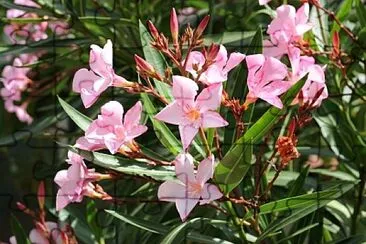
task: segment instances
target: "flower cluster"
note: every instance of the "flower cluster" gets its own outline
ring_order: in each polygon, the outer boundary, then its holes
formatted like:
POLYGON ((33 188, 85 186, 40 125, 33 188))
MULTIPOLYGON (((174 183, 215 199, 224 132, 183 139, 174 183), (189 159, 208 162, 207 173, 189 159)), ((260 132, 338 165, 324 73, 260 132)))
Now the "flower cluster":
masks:
MULTIPOLYGON (((277 16, 271 23, 267 32, 270 38, 266 40, 263 54, 244 55, 238 52, 229 53, 224 46, 214 44, 204 48, 202 36, 209 20, 206 16, 193 31, 189 25, 180 37, 178 19, 174 8, 171 12, 170 18, 171 42, 149 21, 148 25, 152 38, 151 46, 166 56, 173 65, 166 70, 164 74, 159 73, 147 60, 135 55, 136 67, 141 82, 131 82, 116 74, 113 68, 113 57, 112 42, 108 39, 103 48, 91 44, 89 63, 90 69, 82 68, 75 73, 73 81, 73 91, 80 94, 83 103, 86 108, 91 107, 108 87, 118 87, 129 93, 146 93, 158 99, 165 107, 151 117, 153 119, 178 126, 182 147, 181 151, 174 161, 168 164, 174 165, 176 178, 162 183, 158 190, 158 198, 162 201, 174 202, 183 222, 197 204, 207 204, 224 196, 214 182, 215 157, 208 146, 205 129, 225 127, 229 123, 218 113, 221 105, 231 109, 238 123, 241 123, 241 116, 248 106, 259 98, 280 109, 285 106, 279 97, 307 75, 305 84, 295 101, 302 107, 312 108, 320 105, 327 96, 325 83, 324 68, 315 63, 315 58, 304 55, 300 46, 304 42, 303 34, 312 28, 308 18, 309 6, 305 3, 297 12, 293 6, 283 5, 277 9, 277 16), (224 90, 224 84, 228 79, 229 72, 245 61, 247 68, 247 81, 248 91, 244 103, 229 97, 224 90), (206 149, 206 158, 195 166, 193 157, 189 153, 191 145, 198 133, 206 149), (172 97, 165 97, 154 87, 153 82, 162 82, 169 86, 172 97), (282 60, 286 55, 290 68, 282 60), (183 48, 186 44, 188 48, 185 54, 183 48), (174 73, 177 69, 179 74, 174 73)), ((153 165, 166 163, 151 158, 143 153, 135 139, 147 131, 148 127, 140 122, 144 105, 139 101, 124 114, 124 107, 117 101, 109 101, 101 107, 101 111, 97 118, 90 123, 83 136, 78 139, 75 146, 83 150, 94 151, 106 149, 112 154, 121 154, 125 157, 144 160, 153 165)), ((70 165, 69 169, 58 172, 54 180, 60 187, 57 197, 56 209, 60 210, 71 202, 80 202, 84 196, 96 198, 117 200, 107 194, 95 182, 99 180, 112 178, 112 176, 100 174, 86 167, 82 157, 70 152, 68 161, 70 165)), ((293 120, 289 139, 279 138, 276 148, 285 166, 291 160, 299 156, 296 147, 297 140, 294 133, 296 124, 293 120)), ((259 1, 262 5, 270 1, 259 1)))
MULTIPOLYGON (((30 98, 19 104, 22 100, 22 93, 35 84, 30 77, 31 68, 28 66, 38 61, 38 60, 45 52, 36 52, 34 53, 30 53, 22 54, 14 58, 12 65, 5 66, 2 72, 0 79, 3 85, 0 94, 3 100, 4 100, 5 108, 9 113, 15 113, 19 120, 28 124, 32 123, 33 119, 26 110, 30 102, 30 98)), ((23 45, 33 41, 39 41, 48 37, 47 32, 48 28, 57 35, 63 35, 68 33, 68 25, 64 22, 57 21, 50 23, 46 22, 36 23, 19 23, 15 22, 5 26, 4 31, 5 35, 10 39, 11 43, 23 45)), ((23 10, 15 9, 9 9, 6 14, 9 19, 27 18, 32 19, 38 18, 38 14, 25 12, 23 10)), ((40 8, 39 5, 30 0, 15 0, 14 3, 18 5, 26 6, 27 7, 40 8)))

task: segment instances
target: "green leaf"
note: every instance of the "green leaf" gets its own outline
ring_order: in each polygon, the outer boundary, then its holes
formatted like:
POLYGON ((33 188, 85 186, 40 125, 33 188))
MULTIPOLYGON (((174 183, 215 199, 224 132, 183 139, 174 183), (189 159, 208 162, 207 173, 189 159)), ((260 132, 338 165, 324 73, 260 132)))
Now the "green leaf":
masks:
POLYGON ((97 222, 97 218, 98 210, 94 201, 95 200, 89 200, 86 207, 86 220, 96 239, 99 240, 102 238, 102 230, 98 224, 97 222))
POLYGON ((354 187, 354 184, 348 184, 340 184, 335 186, 328 190, 299 196, 290 198, 282 199, 281 200, 262 205, 260 208, 260 214, 272 213, 286 210, 290 210, 289 214, 282 218, 278 219, 270 224, 268 228, 258 237, 257 242, 259 242, 266 238, 269 235, 279 230, 288 225, 297 221, 307 215, 321 208, 330 202, 338 198, 348 191, 354 187))
MULTIPOLYGON (((138 228, 154 233, 162 235, 167 235, 165 234, 171 233, 170 228, 159 223, 149 221, 121 214, 116 212, 112 210, 105 210, 106 212, 110 214, 116 218, 121 220, 138 228)), ((199 243, 216 243, 227 244, 232 243, 218 238, 216 238, 200 234, 192 231, 193 232, 187 233, 189 234, 185 233, 185 238, 192 241, 199 243)), ((227 224, 226 221, 219 221, 217 222, 223 223, 227 224)), ((163 241, 159 243, 166 243, 163 241)), ((212 221, 216 221, 214 220, 209 220, 212 221)), ((174 231, 176 228, 173 228, 174 231)), ((175 231, 173 232, 176 233, 175 231)))
POLYGON ((69 145, 70 150, 82 156, 87 160, 101 167, 113 170, 122 173, 130 175, 135 175, 145 177, 150 177, 156 180, 163 181, 168 180, 175 179, 175 174, 174 167, 170 166, 153 166, 147 165, 146 160, 134 160, 111 155, 83 150, 70 146, 69 145))
POLYGON ((300 174, 297 178, 296 180, 291 186, 289 190, 288 197, 294 196, 299 194, 301 191, 305 183, 306 177, 308 176, 309 170, 309 166, 303 168, 300 174))
MULTIPOLYGON (((141 43, 146 61, 151 64, 160 75, 164 75, 166 67, 167 67, 166 62, 162 54, 151 46, 152 38, 151 36, 144 25, 143 25, 141 21, 139 21, 139 27, 140 33, 141 43)), ((165 83, 162 82, 154 79, 154 81, 157 91, 169 101, 173 100, 172 99, 172 96, 170 86, 165 83)))
POLYGON ((248 171, 249 167, 250 167, 249 154, 252 151, 251 146, 261 140, 265 135, 286 111, 286 107, 290 105, 292 101, 296 96, 304 84, 307 78, 307 76, 290 88, 288 92, 282 96, 282 100, 284 107, 282 110, 275 107, 271 107, 254 125, 250 127, 246 133, 242 137, 238 139, 229 151, 224 157, 215 169, 215 180, 220 184, 220 188, 226 193, 229 193, 234 187, 238 185, 248 171))
POLYGON ((359 20, 362 27, 366 27, 366 8, 362 2, 362 0, 355 0, 355 9, 359 20))
POLYGON ((279 243, 287 241, 305 232, 306 232, 311 229, 319 225, 319 223, 316 223, 312 224, 308 226, 302 228, 292 233, 288 236, 282 239, 277 241, 277 243, 279 243))
POLYGON ((19 244, 31 244, 31 243, 23 228, 17 219, 14 215, 11 215, 11 226, 12 232, 16 239, 16 242, 19 244))
POLYGON ((327 176, 331 176, 331 177, 345 181, 355 182, 359 179, 356 178, 352 175, 342 171, 331 171, 328 169, 310 169, 310 172, 313 173, 314 173, 327 176))
POLYGON ((263 38, 262 31, 261 27, 258 27, 256 32, 251 41, 251 43, 246 51, 246 55, 250 55, 255 54, 262 53, 263 43, 263 38))
POLYGON ((190 228, 199 228, 203 226, 204 222, 210 223, 212 224, 213 223, 227 225, 226 221, 219 220, 215 220, 202 218, 195 218, 190 220, 189 220, 181 224, 169 231, 169 232, 161 242, 162 243, 169 244, 176 243, 183 239, 184 239, 187 234, 187 229, 190 228))
POLYGON ((216 43, 225 44, 242 41, 249 39, 253 37, 255 33, 254 31, 246 31, 244 32, 226 32, 215 34, 211 34, 205 35, 204 40, 204 45, 206 45, 208 46, 213 43, 218 44, 216 43))
POLYGON ((60 104, 69 117, 74 121, 76 125, 84 131, 86 131, 92 121, 92 120, 78 111, 61 98, 58 96, 57 95, 60 104))

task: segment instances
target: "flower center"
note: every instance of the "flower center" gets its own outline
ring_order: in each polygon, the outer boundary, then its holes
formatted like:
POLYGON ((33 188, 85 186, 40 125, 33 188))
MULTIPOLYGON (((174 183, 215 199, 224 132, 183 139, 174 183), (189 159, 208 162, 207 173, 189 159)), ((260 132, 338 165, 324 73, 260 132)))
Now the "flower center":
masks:
POLYGON ((202 190, 202 185, 198 183, 194 182, 190 182, 188 186, 188 191, 191 193, 196 194, 200 194, 202 190))
POLYGON ((192 122, 193 122, 197 121, 200 117, 200 113, 196 108, 192 108, 191 110, 186 113, 187 118, 192 122))
POLYGON ((117 140, 122 140, 124 139, 126 135, 125 136, 125 131, 123 127, 124 126, 116 126, 114 130, 115 134, 117 138, 117 140))

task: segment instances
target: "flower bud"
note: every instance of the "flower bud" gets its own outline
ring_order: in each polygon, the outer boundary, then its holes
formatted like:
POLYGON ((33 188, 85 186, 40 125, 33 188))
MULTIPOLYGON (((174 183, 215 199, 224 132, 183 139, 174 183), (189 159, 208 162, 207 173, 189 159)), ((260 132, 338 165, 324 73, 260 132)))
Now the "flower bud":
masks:
POLYGON ((38 192, 37 194, 39 207, 42 211, 44 209, 45 199, 45 190, 44 181, 41 181, 38 188, 38 192))
POLYGON ((135 58, 136 66, 137 71, 142 75, 145 75, 156 79, 161 81, 162 79, 162 77, 155 71, 154 67, 145 60, 137 55, 135 55, 134 58, 135 58))
POLYGON ((170 13, 170 27, 173 43, 174 45, 178 45, 178 39, 179 29, 179 25, 177 15, 175 9, 176 8, 172 8, 172 9, 170 13))
POLYGON ((151 21, 149 21, 151 20, 147 21, 148 27, 150 31, 150 33, 154 39, 157 39, 159 37, 159 33, 157 29, 151 21))
POLYGON ((195 39, 199 39, 203 33, 207 26, 210 19, 210 16, 208 15, 206 16, 205 16, 198 26, 194 33, 194 37, 195 39))

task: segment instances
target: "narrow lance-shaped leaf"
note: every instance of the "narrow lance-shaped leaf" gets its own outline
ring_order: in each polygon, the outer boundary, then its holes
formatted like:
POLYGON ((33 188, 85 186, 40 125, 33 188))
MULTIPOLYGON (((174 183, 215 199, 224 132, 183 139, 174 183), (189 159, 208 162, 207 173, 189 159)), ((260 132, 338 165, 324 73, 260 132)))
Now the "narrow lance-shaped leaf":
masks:
POLYGON ((258 143, 263 138, 282 115, 286 113, 286 107, 289 106, 300 90, 303 86, 308 76, 306 76, 294 85, 287 93, 282 96, 282 101, 284 105, 284 109, 279 109, 275 107, 271 107, 254 125, 250 127, 246 133, 242 137, 238 139, 229 151, 224 157, 215 169, 215 179, 225 193, 228 193, 236 187, 244 177, 250 167, 251 160, 249 160, 249 152, 251 152, 253 144, 258 143))
MULTIPOLYGON (((170 232, 170 228, 159 223, 154 222, 138 218, 125 215, 122 214, 112 210, 105 210, 106 212, 110 214, 116 218, 134 226, 143 230, 145 230, 156 234, 165 235, 170 232)), ((215 243, 226 244, 233 243, 228 241, 200 234, 192 231, 193 232, 187 233, 189 234, 185 233, 185 238, 192 241, 199 243, 215 243)), ((227 224, 226 221, 221 221, 219 220, 217 221, 223 224, 227 224)), ((195 223, 197 219, 193 219, 195 223)), ((177 228, 173 228, 174 231, 177 228)), ((167 243, 162 241, 161 243, 167 243)), ((212 220, 210 221, 214 221, 216 220, 212 220)))
POLYGON ((31 244, 31 243, 26 234, 23 228, 19 222, 14 215, 11 215, 11 225, 12 233, 14 234, 16 241, 17 244, 31 244))
MULTIPOLYGON (((330 202, 338 198, 348 191, 354 187, 354 184, 340 184, 332 188, 335 189, 314 193, 312 193, 318 195, 312 200, 313 202, 309 204, 305 204, 304 202, 298 202, 302 200, 298 198, 301 196, 288 199, 282 199, 279 209, 285 210, 291 210, 290 214, 271 223, 271 225, 258 237, 257 242, 259 243, 269 235, 279 230, 288 225, 297 221, 307 215, 321 208, 330 202), (296 199, 297 197, 297 201, 294 201, 294 204, 291 204, 291 199, 296 199), (290 200, 290 203, 287 202, 290 200)), ((277 201, 261 206, 260 214, 263 214, 261 210, 263 209, 263 212, 272 213, 272 209, 279 205, 279 201, 277 201)), ((302 196, 305 199, 307 195, 302 196)))

